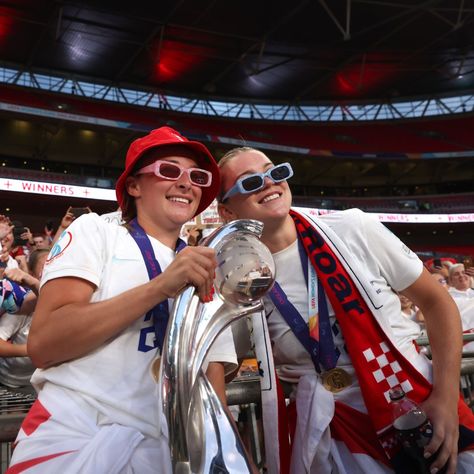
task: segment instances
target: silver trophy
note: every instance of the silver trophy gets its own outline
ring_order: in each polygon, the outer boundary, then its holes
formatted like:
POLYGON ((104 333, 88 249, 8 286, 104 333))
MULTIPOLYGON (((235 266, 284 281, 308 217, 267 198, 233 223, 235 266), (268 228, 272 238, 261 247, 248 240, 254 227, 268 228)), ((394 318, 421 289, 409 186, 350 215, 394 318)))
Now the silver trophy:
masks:
POLYGON ((187 287, 176 297, 171 313, 162 353, 160 377, 163 411, 167 422, 173 473, 250 473, 250 465, 233 423, 229 419, 221 403, 202 370, 202 364, 211 345, 216 338, 231 322, 262 309, 261 299, 274 284, 275 268, 271 252, 259 240, 264 224, 253 220, 237 220, 221 227, 204 240, 202 244, 215 249, 218 263, 215 282, 216 295, 211 303, 201 304, 194 287, 187 287))

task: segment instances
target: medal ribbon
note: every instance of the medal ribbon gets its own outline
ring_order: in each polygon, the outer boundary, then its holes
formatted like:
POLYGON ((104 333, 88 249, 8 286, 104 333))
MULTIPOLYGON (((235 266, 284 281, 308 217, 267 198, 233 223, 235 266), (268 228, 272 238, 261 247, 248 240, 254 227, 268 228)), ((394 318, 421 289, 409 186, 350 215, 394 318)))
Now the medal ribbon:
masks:
MULTIPOLYGON (((138 223, 137 219, 133 219, 129 223, 130 234, 135 241, 142 255, 148 274, 150 280, 154 278, 162 273, 159 263, 155 256, 152 245, 149 238, 144 230, 138 223)), ((169 313, 168 300, 166 299, 147 312, 145 319, 146 321, 152 318, 155 332, 156 342, 160 352, 161 353, 169 317, 169 313)), ((176 252, 178 252, 186 246, 185 242, 178 238, 176 252)))
MULTIPOLYGON (((318 293, 319 295, 317 277, 312 265, 308 265, 308 276, 307 280, 308 296, 308 324, 310 336, 315 340, 319 342, 319 325, 318 302, 318 293)), ((306 254, 303 255, 306 257, 306 254)), ((304 247, 302 250, 304 251, 304 247)))
POLYGON ((309 316, 314 318, 310 329, 304 319, 296 308, 288 299, 285 293, 276 280, 269 295, 272 301, 279 311, 294 334, 309 354, 317 372, 321 374, 321 366, 326 370, 330 370, 336 366, 338 356, 334 344, 330 325, 329 314, 325 293, 321 284, 320 280, 316 278, 316 274, 312 265, 308 265, 308 257, 299 237, 298 240, 298 248, 303 271, 307 285, 313 285, 308 288, 309 312, 309 316), (316 314, 312 313, 315 308, 316 314))

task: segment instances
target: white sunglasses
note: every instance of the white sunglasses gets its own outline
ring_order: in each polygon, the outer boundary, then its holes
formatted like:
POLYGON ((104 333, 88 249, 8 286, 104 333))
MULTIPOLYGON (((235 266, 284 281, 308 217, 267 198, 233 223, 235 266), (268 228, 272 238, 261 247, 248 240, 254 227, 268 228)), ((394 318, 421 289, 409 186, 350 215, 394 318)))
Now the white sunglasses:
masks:
POLYGON ((178 180, 186 172, 190 181, 194 185, 201 187, 209 187, 212 182, 212 173, 206 170, 198 168, 185 168, 175 163, 159 160, 158 160, 153 163, 140 169, 136 174, 152 173, 161 178, 174 181, 178 180))
POLYGON ((244 176, 238 179, 234 185, 227 192, 223 197, 221 201, 223 202, 236 194, 247 194, 255 192, 261 189, 265 186, 265 178, 268 177, 275 183, 285 181, 293 176, 293 171, 290 163, 283 163, 278 165, 277 165, 270 168, 266 171, 262 173, 256 173, 244 176))

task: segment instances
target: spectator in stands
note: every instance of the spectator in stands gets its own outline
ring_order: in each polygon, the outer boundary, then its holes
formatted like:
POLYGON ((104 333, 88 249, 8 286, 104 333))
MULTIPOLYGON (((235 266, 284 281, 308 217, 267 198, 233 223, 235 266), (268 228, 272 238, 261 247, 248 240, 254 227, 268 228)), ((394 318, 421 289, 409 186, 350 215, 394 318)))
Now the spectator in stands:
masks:
POLYGON ((29 228, 23 226, 23 223, 19 221, 12 221, 14 226, 13 233, 13 237, 14 237, 12 246, 10 250, 10 255, 18 262, 19 268, 26 272, 28 271, 28 267, 27 263, 29 252, 28 246, 32 241, 32 235, 29 228))
POLYGON ((465 268, 465 272, 471 279, 471 288, 474 289, 474 269, 473 258, 472 256, 468 256, 463 259, 463 263, 465 268))
MULTIPOLYGON (((459 310, 461 317, 463 333, 468 334, 474 332, 474 291, 470 286, 470 276, 466 274, 464 264, 458 263, 451 266, 449 270, 449 279, 451 286, 448 290, 455 302, 459 310)), ((474 351, 474 341, 464 346, 463 350, 468 352, 470 351, 474 351)))
POLYGON ((404 316, 409 319, 413 321, 416 321, 416 317, 417 309, 411 300, 404 295, 400 293, 398 295, 400 302, 401 306, 401 310, 404 316))
POLYGON ((27 294, 27 291, 21 286, 6 277, 10 271, 14 272, 18 271, 18 263, 10 256, 9 249, 13 240, 13 236, 12 232, 13 228, 10 221, 7 217, 0 215, 0 241, 2 244, 2 250, 0 254, 0 317, 7 313, 16 314, 14 313, 27 314, 31 312, 36 302, 36 297, 33 293, 27 294))
POLYGON ((13 227, 9 219, 5 216, 0 214, 0 241, 2 241, 13 229, 13 227))
MULTIPOLYGON (((432 279, 439 284, 447 291, 448 289, 448 281, 446 277, 445 277, 443 273, 439 273, 435 271, 430 274, 432 279)), ((416 315, 418 323, 419 323, 422 328, 422 335, 426 335, 425 332, 424 316, 420 310, 418 310, 416 315)))
MULTIPOLYGON (((39 369, 33 374, 32 383, 39 391, 37 400, 19 433, 9 472, 16 472, 25 462, 44 472, 90 473, 103 472, 171 473, 171 464, 158 387, 152 375, 155 358, 160 356, 167 321, 168 301, 189 284, 196 286, 201 301, 210 302, 216 262, 214 249, 200 247, 187 247, 177 253, 181 246, 178 237, 182 225, 206 208, 214 200, 219 188, 219 172, 213 157, 202 143, 190 141, 169 127, 162 127, 133 142, 127 152, 125 170, 117 181, 116 192, 126 225, 111 225, 94 213, 83 215, 72 223, 55 244, 46 263, 40 295, 28 340, 28 353, 39 369)), ((232 340, 224 337, 210 351, 207 375, 222 400, 225 396, 224 362, 235 368, 236 360, 232 340)))
POLYGON ((32 241, 33 241, 32 245, 35 250, 44 249, 48 249, 50 248, 50 244, 46 237, 43 234, 37 233, 33 235, 33 237, 32 241))
MULTIPOLYGON (((291 459, 291 472, 358 472, 387 473, 390 465, 400 473, 412 472, 412 465, 393 444, 397 440, 390 434, 391 418, 388 391, 391 386, 402 383, 411 398, 421 402, 434 426, 434 437, 425 448, 425 457, 435 454, 431 473, 447 464, 447 473, 453 474, 458 466, 459 472, 472 472, 474 456, 469 450, 458 455, 458 409, 463 427, 460 445, 462 450, 472 444, 474 417, 465 404, 459 403, 459 377, 461 349, 461 331, 459 313, 451 298, 433 280, 416 255, 374 218, 356 209, 315 217, 311 212, 290 210, 292 196, 286 180, 293 175, 289 164, 274 165, 265 154, 252 148, 245 147, 228 152, 219 163, 222 181, 219 210, 222 219, 227 222, 239 218, 252 218, 264 222, 262 240, 274 255, 277 281, 265 303, 265 317, 253 318, 268 328, 273 355, 279 377, 292 385, 298 413, 290 412, 290 423, 296 423, 291 459), (396 329, 402 317, 399 299, 393 290, 403 293, 423 311, 432 346, 433 364, 416 351, 413 342, 416 335, 399 334, 396 329)), ((278 426, 269 414, 264 414, 267 461, 270 472, 285 472, 288 466, 284 448, 289 436, 278 436, 278 426), (272 456, 280 448, 280 460, 272 456)), ((276 406, 269 389, 262 392, 264 410, 271 405, 280 414, 283 405, 276 406)), ((272 379, 274 372, 268 369, 266 376, 272 379)))
POLYGON ((27 353, 27 340, 37 295, 39 291, 39 281, 41 277, 44 264, 49 253, 49 249, 41 249, 31 252, 29 259, 29 274, 18 268, 5 270, 5 275, 9 280, 17 283, 25 288, 29 288, 32 292, 29 296, 31 302, 28 308, 19 309, 19 314, 5 314, 0 320, 0 384, 11 388, 20 389, 30 392, 35 392, 30 383, 30 379, 35 369, 27 353), (22 312, 26 310, 30 311, 26 315, 22 312))
POLYGON ((202 228, 197 227, 193 227, 188 230, 187 235, 187 241, 188 245, 194 246, 198 245, 198 244, 202 237, 203 232, 202 228))
POLYGON ((456 263, 456 260, 453 258, 448 258, 444 257, 442 258, 437 258, 431 259, 426 262, 426 266, 431 273, 438 273, 442 274, 447 279, 449 274, 449 269, 452 264, 456 263))
POLYGON ((410 338, 411 337, 418 333, 417 337, 421 336, 424 332, 425 328, 424 319, 422 314, 412 301, 404 295, 398 292, 398 296, 400 301, 402 315, 404 316, 404 320, 400 320, 401 324, 397 326, 397 331, 406 332, 410 338))
MULTIPOLYGON (((5 273, 9 269, 0 268, 0 321, 4 316, 6 314, 29 314, 33 309, 36 303, 36 295, 32 292, 30 292, 21 286, 5 277, 5 273)), ((15 271, 18 269, 12 269, 15 271)))
POLYGON ((431 273, 432 278, 445 289, 448 290, 448 281, 446 277, 443 274, 435 272, 433 273, 431 273))
POLYGON ((80 209, 84 213, 88 213, 92 212, 89 207, 81 208, 74 208, 71 206, 69 206, 65 214, 62 218, 59 226, 55 233, 51 243, 52 245, 60 238, 62 234, 72 223, 77 217, 74 212, 75 209, 80 209))
POLYGON ((471 277, 466 273, 464 265, 462 263, 458 263, 451 266, 449 270, 449 282, 451 286, 449 290, 450 294, 456 301, 461 300, 470 299, 474 298, 474 291, 471 287, 471 277))
POLYGON ((5 268, 18 268, 18 262, 9 254, 13 246, 14 237, 13 234, 13 226, 9 220, 9 219, 4 216, 0 216, 5 219, 7 227, 9 224, 10 228, 8 232, 3 229, 3 237, 0 242, 1 243, 0 260, 5 268))
POLYGON ((44 234, 46 240, 49 244, 49 246, 51 246, 53 241, 53 235, 54 229, 53 222, 51 221, 47 221, 45 225, 43 231, 43 236, 44 234))

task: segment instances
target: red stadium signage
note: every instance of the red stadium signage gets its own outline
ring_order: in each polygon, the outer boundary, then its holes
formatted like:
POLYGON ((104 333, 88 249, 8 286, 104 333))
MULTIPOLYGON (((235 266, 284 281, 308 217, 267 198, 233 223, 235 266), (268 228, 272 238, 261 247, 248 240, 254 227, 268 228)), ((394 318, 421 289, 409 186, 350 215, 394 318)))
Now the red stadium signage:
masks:
MULTIPOLYGON (((44 182, 5 178, 0 179, 0 191, 4 191, 28 193, 57 196, 62 197, 89 199, 111 201, 116 201, 115 190, 82 186, 44 182)), ((463 223, 474 222, 474 213, 444 214, 407 214, 385 213, 371 213, 376 215, 381 222, 394 223, 440 223, 463 223)), ((217 210, 217 203, 214 203, 201 214, 203 224, 212 224, 219 225, 220 219, 217 210)), ((310 212, 316 215, 321 215, 333 212, 333 210, 321 209, 312 208, 310 212)))
MULTIPOLYGON (((412 224, 421 223, 419 224, 430 223, 440 224, 447 223, 461 223, 474 222, 474 213, 450 214, 408 214, 386 213, 380 213, 368 212, 368 214, 373 214, 377 216, 379 221, 390 223, 407 223, 412 224)), ((334 210, 320 209, 311 209, 310 213, 316 215, 322 215, 334 212, 334 210)), ((295 208, 298 209, 305 209, 303 208, 295 208)))
POLYGON ((4 191, 28 193, 47 195, 62 197, 76 198, 112 201, 116 201, 115 191, 110 189, 106 189, 72 185, 14 179, 0 179, 0 191, 4 191))

